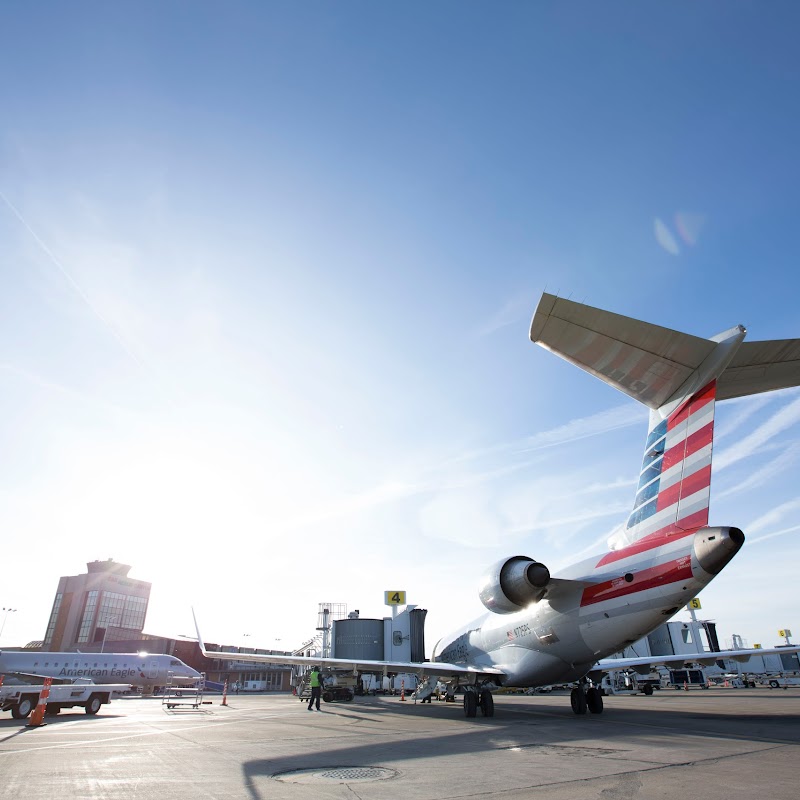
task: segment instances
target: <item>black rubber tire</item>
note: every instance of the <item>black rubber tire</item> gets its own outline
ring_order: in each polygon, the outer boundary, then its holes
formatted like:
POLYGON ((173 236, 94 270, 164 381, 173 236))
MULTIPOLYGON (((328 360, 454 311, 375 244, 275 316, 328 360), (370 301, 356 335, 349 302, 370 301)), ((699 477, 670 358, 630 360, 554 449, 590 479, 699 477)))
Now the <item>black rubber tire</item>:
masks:
POLYGON ((329 703, 333 701, 333 696, 331 692, 330 691, 326 691, 322 693, 322 700, 327 703, 329 703))
POLYGON ((601 714, 603 711, 603 699, 599 690, 595 687, 590 687, 586 693, 586 702, 588 710, 593 714, 601 714))
POLYGON ((576 687, 572 689, 570 699, 573 712, 578 715, 583 715, 587 713, 587 701, 585 693, 581 687, 576 687))
POLYGON ((24 719, 28 717, 33 709, 34 705, 32 701, 27 697, 23 697, 18 704, 11 708, 11 714, 14 719, 24 719))
POLYGON ((93 715, 97 714, 100 709, 102 705, 102 701, 100 696, 96 694, 92 694, 86 704, 84 708, 86 715, 93 715))
POLYGON ((492 693, 487 689, 481 690, 479 702, 481 711, 484 717, 494 717, 494 702, 492 693))
POLYGON ((477 698, 474 692, 468 691, 464 693, 463 705, 466 718, 472 718, 476 717, 477 711, 477 698))
POLYGON ((653 694, 654 690, 653 686, 649 684, 647 684, 642 687, 642 691, 645 695, 650 696, 653 694))

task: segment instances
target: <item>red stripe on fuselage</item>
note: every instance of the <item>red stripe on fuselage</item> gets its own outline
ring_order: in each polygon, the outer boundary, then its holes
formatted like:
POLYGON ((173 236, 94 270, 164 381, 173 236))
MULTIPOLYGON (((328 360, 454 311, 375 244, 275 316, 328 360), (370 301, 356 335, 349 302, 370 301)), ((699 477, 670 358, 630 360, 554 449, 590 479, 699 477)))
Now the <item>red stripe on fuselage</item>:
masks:
POLYGON ((711 465, 702 468, 675 484, 660 492, 657 497, 656 511, 660 511, 673 505, 682 497, 687 497, 701 490, 706 488, 710 485, 711 471, 711 465))
MULTIPOLYGON (((624 548, 607 553, 597 563, 597 568, 659 547, 695 533, 698 525, 689 530, 678 526, 673 522, 666 526, 652 533, 624 548)), ((686 525, 690 518, 682 522, 686 525)))
POLYGON ((686 554, 676 559, 633 573, 633 580, 629 582, 622 577, 617 577, 592 586, 584 590, 581 601, 581 607, 611 599, 654 588, 687 579, 692 577, 691 556, 686 554))

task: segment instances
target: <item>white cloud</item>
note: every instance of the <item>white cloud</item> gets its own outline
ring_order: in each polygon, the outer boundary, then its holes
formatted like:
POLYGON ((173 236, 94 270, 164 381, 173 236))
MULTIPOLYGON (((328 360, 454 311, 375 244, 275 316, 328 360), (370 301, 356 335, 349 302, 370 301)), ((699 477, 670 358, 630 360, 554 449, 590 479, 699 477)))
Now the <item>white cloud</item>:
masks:
POLYGON ((519 452, 527 452, 560 445, 600 435, 629 426, 643 423, 643 416, 640 408, 634 403, 626 403, 588 416, 577 418, 550 430, 538 433, 520 442, 517 448, 519 452))
POLYGON ((797 398, 779 410, 752 432, 722 452, 715 455, 715 470, 720 471, 752 455, 773 438, 799 422, 800 418, 800 398, 797 398))
POLYGON ((748 531, 752 532, 775 525, 791 513, 800 510, 800 499, 794 499, 779 505, 751 522, 747 527, 748 531))

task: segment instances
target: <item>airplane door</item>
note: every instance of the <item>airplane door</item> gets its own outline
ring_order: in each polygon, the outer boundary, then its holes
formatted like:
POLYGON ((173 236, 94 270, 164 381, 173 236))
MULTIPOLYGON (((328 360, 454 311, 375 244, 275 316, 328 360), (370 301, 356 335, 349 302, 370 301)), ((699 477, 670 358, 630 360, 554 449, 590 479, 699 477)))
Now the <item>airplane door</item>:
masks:
POLYGON ((146 677, 153 679, 157 678, 158 674, 158 662, 155 660, 149 662, 146 672, 146 677))

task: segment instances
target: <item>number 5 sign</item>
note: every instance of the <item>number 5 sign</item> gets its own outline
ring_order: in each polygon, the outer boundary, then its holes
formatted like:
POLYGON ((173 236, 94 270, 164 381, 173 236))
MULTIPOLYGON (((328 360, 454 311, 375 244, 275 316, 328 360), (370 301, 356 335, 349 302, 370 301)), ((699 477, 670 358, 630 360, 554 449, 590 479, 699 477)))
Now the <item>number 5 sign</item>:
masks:
POLYGON ((386 605, 406 605, 406 591, 386 591, 384 594, 385 599, 384 601, 386 605))

